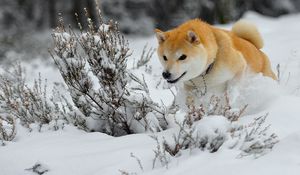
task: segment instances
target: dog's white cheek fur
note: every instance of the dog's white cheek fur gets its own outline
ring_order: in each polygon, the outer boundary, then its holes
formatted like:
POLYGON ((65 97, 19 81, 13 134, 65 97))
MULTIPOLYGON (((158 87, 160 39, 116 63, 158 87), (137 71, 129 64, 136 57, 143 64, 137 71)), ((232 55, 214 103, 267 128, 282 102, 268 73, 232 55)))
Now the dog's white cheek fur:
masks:
POLYGON ((199 57, 197 58, 190 58, 190 61, 186 64, 184 64, 182 68, 183 72, 187 72, 185 76, 184 76, 182 80, 185 81, 187 81, 196 77, 200 75, 204 70, 206 66, 207 62, 208 61, 204 58, 199 57))
POLYGON ((182 81, 187 81, 196 77, 203 73, 205 70, 207 63, 207 55, 203 47, 200 48, 203 49, 202 52, 200 50, 199 53, 198 52, 197 57, 192 58, 190 57, 187 63, 184 64, 182 68, 183 72, 185 72, 186 70, 187 74, 182 78, 182 81))

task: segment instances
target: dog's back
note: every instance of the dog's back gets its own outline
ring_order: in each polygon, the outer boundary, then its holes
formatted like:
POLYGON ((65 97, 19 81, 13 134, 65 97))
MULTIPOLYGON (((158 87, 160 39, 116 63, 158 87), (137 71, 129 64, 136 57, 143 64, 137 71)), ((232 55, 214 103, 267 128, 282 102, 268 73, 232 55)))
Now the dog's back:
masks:
POLYGON ((242 53, 249 66, 251 67, 253 71, 257 73, 259 72, 263 73, 264 76, 268 76, 274 79, 277 79, 275 75, 271 69, 271 65, 269 60, 267 56, 260 50, 264 45, 263 40, 255 25, 249 22, 242 20, 234 24, 232 28, 232 32, 231 36, 233 41, 234 47, 242 53))

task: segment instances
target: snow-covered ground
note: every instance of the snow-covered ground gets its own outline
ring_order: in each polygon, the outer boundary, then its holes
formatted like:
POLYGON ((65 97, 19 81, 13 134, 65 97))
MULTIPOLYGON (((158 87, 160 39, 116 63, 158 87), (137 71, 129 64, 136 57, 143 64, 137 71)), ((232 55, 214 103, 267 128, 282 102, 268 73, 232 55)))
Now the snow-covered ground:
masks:
MULTIPOLYGON (((26 170, 38 163, 48 170, 47 175, 64 175, 68 174, 77 175, 119 174, 123 171, 132 174, 167 174, 171 175, 180 174, 202 174, 217 175, 221 174, 236 175, 258 174, 263 175, 267 174, 280 175, 284 174, 295 175, 300 174, 300 78, 300 15, 292 15, 274 19, 263 17, 253 13, 248 13, 244 18, 254 22, 259 28, 265 41, 264 50, 270 58, 274 70, 276 70, 276 65, 280 63, 281 73, 280 85, 259 76, 250 81, 243 82, 237 87, 232 87, 232 93, 236 98, 235 105, 249 104, 248 115, 241 118, 241 123, 249 123, 256 117, 269 113, 266 124, 271 124, 270 130, 278 135, 280 141, 275 146, 272 151, 258 158, 251 156, 239 158, 240 150, 236 149, 228 149, 225 144, 215 153, 195 149, 182 152, 181 156, 173 158, 168 166, 168 169, 157 164, 153 170, 152 165, 154 155, 153 151, 157 146, 155 141, 148 136, 152 133, 137 134, 120 137, 113 137, 100 133, 87 133, 72 126, 67 126, 62 130, 55 131, 49 130, 45 127, 42 132, 35 131, 31 132, 19 126, 16 138, 5 146, 0 146, 0 175, 8 175, 35 174, 31 171, 26 170), (132 157, 131 153, 139 159, 142 166, 142 170, 136 158, 132 157)), ((150 62, 152 69, 152 74, 145 73, 145 78, 150 89, 151 96, 155 101, 170 105, 173 99, 173 94, 167 89, 163 89, 163 82, 157 87, 158 82, 161 81, 161 66, 155 54, 150 62)), ((42 76, 48 79, 49 84, 62 81, 58 71, 54 68, 45 64, 40 60, 33 60, 31 64, 25 62, 29 82, 37 77, 37 72, 41 72, 42 76)), ((138 57, 146 43, 153 48, 157 44, 154 36, 146 38, 130 38, 131 49, 134 48, 133 57, 138 57)), ((177 129, 171 128, 155 135, 161 137, 169 137, 177 129)), ((215 127, 215 122, 208 122, 207 127, 215 127)), ((133 65, 134 59, 128 61, 129 68, 133 65)), ((219 27, 229 28, 231 25, 219 27)), ((143 71, 137 70, 137 74, 143 71)))

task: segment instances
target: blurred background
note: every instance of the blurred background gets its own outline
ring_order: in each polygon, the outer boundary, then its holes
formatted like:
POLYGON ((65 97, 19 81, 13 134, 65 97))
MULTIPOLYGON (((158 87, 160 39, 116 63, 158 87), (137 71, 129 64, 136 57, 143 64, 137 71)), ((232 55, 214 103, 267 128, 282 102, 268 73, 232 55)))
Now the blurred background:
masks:
MULTIPOLYGON (((163 30, 167 30, 191 18, 200 18, 212 24, 223 24, 238 20, 246 12, 250 10, 271 17, 277 17, 285 14, 296 13, 300 11, 300 0, 98 0, 100 7, 105 18, 117 20, 120 24, 121 30, 124 34, 138 36, 148 36, 153 34, 153 29, 158 28, 163 30)), ((51 29, 55 28, 57 24, 58 13, 62 13, 66 24, 70 24, 76 27, 77 23, 75 16, 76 11, 79 15, 79 20, 84 26, 86 22, 83 8, 86 7, 92 19, 96 16, 94 0, 0 0, 0 61, 4 62, 8 58, 17 57, 22 54, 17 56, 11 52, 18 53, 30 52, 32 56, 47 54, 47 47, 49 47, 50 35, 51 29)))

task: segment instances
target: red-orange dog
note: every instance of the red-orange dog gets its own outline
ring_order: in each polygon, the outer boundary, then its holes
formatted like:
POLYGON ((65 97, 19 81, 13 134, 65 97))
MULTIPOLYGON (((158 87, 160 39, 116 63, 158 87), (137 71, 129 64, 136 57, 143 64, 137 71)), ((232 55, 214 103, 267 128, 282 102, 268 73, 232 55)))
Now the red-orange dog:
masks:
POLYGON ((275 75, 271 69, 270 62, 267 56, 260 50, 263 46, 263 41, 255 25, 245 21, 240 21, 235 23, 231 31, 222 30, 208 24, 197 19, 193 20, 190 20, 176 28, 165 32, 156 29, 156 35, 159 42, 158 53, 159 58, 164 68, 163 77, 170 83, 183 82, 186 90, 193 89, 193 86, 201 85, 203 76, 205 77, 205 81, 207 88, 221 87, 223 90, 228 81, 240 76, 246 69, 256 73, 261 73, 266 76, 276 79, 275 75))

